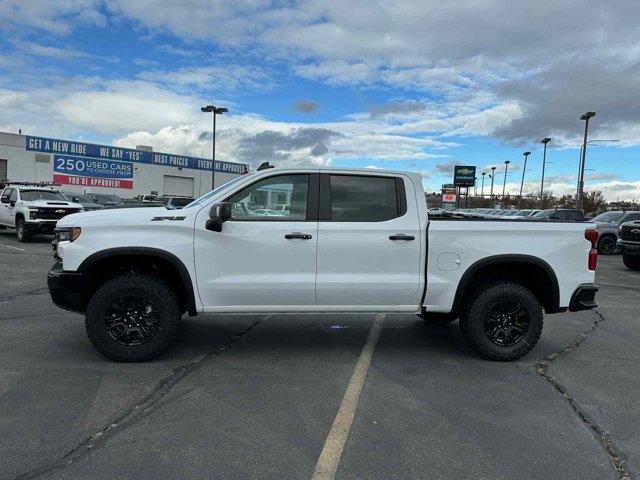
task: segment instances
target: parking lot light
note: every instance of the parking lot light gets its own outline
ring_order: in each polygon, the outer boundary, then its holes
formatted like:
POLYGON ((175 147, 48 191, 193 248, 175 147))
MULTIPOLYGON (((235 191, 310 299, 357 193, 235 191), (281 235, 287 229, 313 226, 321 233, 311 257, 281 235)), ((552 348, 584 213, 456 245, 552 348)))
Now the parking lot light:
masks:
POLYGON ((589 119, 594 117, 597 114, 594 112, 587 112, 580 116, 580 120, 584 120, 585 122, 584 135, 581 158, 580 161, 580 171, 578 181, 578 189, 576 201, 576 208, 581 209, 583 193, 584 181, 584 174, 586 155, 586 148, 587 144, 589 119))
POLYGON ((545 137, 539 142, 544 144, 543 156, 542 175, 541 181, 540 202, 540 209, 544 209, 543 202, 544 177, 545 173, 546 157, 547 145, 551 138, 547 137, 545 137))
POLYGON ((505 163, 505 170, 504 175, 503 186, 502 197, 504 198, 505 195, 506 181, 508 169, 508 165, 510 162, 511 161, 507 160, 503 163, 505 163))
POLYGON ((483 198, 484 197, 483 192, 484 187, 484 183, 486 172, 482 172, 481 175, 482 175, 481 192, 481 198, 483 198))
POLYGON ((204 107, 201 107, 201 111, 205 113, 212 113, 213 120, 212 125, 212 184, 212 191, 215 187, 215 152, 216 130, 216 115, 221 114, 228 112, 228 109, 225 107, 217 107, 212 105, 208 105, 204 107))
POLYGON ((524 164, 522 177, 520 191, 519 195, 520 199, 522 198, 523 186, 526 169, 527 163, 527 159, 531 152, 527 151, 523 153, 524 157, 524 164))

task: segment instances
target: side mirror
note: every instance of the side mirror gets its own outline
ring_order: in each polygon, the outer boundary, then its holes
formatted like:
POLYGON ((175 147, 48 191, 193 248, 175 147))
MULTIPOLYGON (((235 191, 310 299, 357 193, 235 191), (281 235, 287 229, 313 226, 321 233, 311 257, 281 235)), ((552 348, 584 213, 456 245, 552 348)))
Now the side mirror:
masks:
POLYGON ((15 207, 16 202, 14 201, 10 201, 9 204, 11 207, 15 207))
POLYGON ((228 220, 232 218, 232 212, 231 203, 227 202, 213 204, 209 212, 210 219, 206 221, 205 228, 208 230, 219 232, 223 231, 222 230, 222 224, 228 220))

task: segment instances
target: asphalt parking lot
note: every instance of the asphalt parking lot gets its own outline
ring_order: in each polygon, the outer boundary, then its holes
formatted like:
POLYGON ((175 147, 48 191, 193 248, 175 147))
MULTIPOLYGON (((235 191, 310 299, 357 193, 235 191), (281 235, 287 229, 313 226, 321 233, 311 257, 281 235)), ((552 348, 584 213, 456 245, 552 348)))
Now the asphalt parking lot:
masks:
POLYGON ((456 322, 444 328, 427 327, 417 316, 334 315, 212 316, 185 317, 183 337, 179 345, 158 361, 141 364, 119 364, 105 360, 87 341, 81 316, 55 308, 46 292, 45 275, 52 263, 50 237, 36 237, 35 243, 19 244, 11 230, 0 231, 0 478, 44 478, 83 479, 323 478, 324 467, 337 464, 336 479, 603 479, 640 478, 640 281, 640 273, 625 269, 619 256, 600 257, 597 278, 601 286, 598 311, 548 316, 540 343, 530 355, 512 364, 481 361, 463 344, 456 322), (351 389, 362 380, 359 401, 349 403, 351 389), (339 436, 347 439, 342 450, 330 447, 339 436))

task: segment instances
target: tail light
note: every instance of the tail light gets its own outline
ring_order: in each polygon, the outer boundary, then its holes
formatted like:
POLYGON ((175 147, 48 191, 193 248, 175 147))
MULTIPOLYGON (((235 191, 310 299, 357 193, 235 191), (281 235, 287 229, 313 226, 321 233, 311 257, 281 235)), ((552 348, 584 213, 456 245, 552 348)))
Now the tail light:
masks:
POLYGON ((588 255, 588 270, 595 270, 597 265, 597 249, 598 231, 595 229, 587 229, 584 234, 585 238, 591 243, 591 248, 588 255))

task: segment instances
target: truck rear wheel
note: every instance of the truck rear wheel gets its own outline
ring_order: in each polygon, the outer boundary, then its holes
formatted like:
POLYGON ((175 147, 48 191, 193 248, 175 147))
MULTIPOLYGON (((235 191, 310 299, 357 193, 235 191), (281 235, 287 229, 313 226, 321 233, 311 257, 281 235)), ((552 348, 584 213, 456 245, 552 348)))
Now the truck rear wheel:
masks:
POLYGON ((614 253, 616 249, 616 238, 610 235, 607 235, 600 238, 597 244, 597 249, 599 254, 605 255, 609 255, 614 253))
POLYGON ((512 361, 522 357, 531 351, 538 341, 542 331, 543 325, 542 307, 531 291, 516 283, 508 282, 501 282, 491 284, 484 288, 475 292, 463 308, 459 322, 462 335, 468 345, 482 357, 489 360, 506 361, 512 361))
POLYGON ((181 310, 177 296, 162 279, 149 275, 130 273, 112 279, 106 282, 96 290, 88 305, 85 318, 85 326, 88 336, 95 348, 108 358, 122 362, 140 362, 154 359, 174 343, 178 337, 181 321, 181 310))
POLYGON ((624 254, 623 257, 623 262, 626 267, 631 270, 635 271, 640 270, 640 256, 638 255, 630 255, 624 254))
POLYGON ((30 233, 27 228, 26 223, 21 217, 16 223, 16 236, 19 242, 29 242, 30 238, 30 233))

